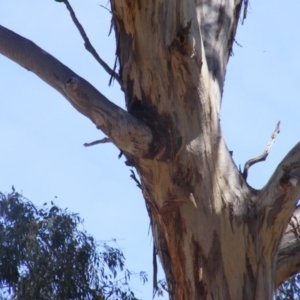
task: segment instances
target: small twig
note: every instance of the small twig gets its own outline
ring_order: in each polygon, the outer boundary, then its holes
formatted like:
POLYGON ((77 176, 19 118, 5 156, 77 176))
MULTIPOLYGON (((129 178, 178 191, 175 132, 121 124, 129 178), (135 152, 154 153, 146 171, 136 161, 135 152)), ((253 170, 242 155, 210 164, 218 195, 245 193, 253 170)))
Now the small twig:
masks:
POLYGON ((130 170, 131 174, 130 176, 136 183, 139 188, 142 189, 141 183, 139 181, 136 177, 136 176, 133 170, 130 170))
POLYGON ((110 10, 106 7, 102 5, 98 5, 101 7, 105 9, 112 14, 112 11, 110 10))
POLYGON ((242 174, 245 180, 247 179, 248 173, 248 169, 254 164, 265 160, 266 159, 273 144, 275 140, 276 136, 280 131, 280 121, 278 122, 269 142, 266 147, 263 153, 259 156, 249 160, 245 163, 244 170, 242 174))
POLYGON ((234 41, 238 46, 242 48, 242 45, 237 42, 235 38, 234 41))
POLYGON ((69 0, 64 0, 64 2, 69 12, 74 23, 81 35, 85 43, 85 47, 87 51, 89 51, 98 62, 105 70, 111 77, 115 78, 120 85, 121 85, 121 80, 119 76, 102 60, 90 42, 88 37, 85 32, 85 31, 80 23, 77 18, 73 9, 68 1, 69 0))
POLYGON ((84 146, 87 147, 99 144, 107 143, 111 142, 111 139, 107 137, 104 138, 100 140, 97 140, 93 142, 89 143, 84 143, 84 146))
POLYGON ((120 159, 124 153, 123 152, 121 149, 120 152, 118 156, 118 159, 120 159))
MULTIPOLYGON (((117 60, 118 62, 117 57, 118 56, 115 56, 115 60, 113 70, 115 70, 117 65, 117 60)), ((109 82, 109 86, 110 86, 112 82, 114 77, 112 76, 111 75, 109 82)))
POLYGON ((242 26, 244 23, 245 18, 246 20, 248 10, 249 0, 244 0, 244 7, 243 11, 242 26))

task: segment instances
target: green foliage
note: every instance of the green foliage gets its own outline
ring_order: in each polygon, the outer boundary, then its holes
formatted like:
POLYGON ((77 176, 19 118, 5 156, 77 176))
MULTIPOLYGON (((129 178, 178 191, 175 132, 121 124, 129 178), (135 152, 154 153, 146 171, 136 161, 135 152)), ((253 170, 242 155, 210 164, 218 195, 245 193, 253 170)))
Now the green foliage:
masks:
POLYGON ((274 299, 277 300, 293 300, 300 299, 300 274, 296 274, 288 280, 283 283, 276 291, 274 299))
MULTIPOLYGON (((63 299, 99 299, 116 299, 132 300, 136 299, 128 284, 132 273, 124 267, 125 257, 119 249, 111 247, 106 243, 98 243, 84 231, 77 229, 83 223, 79 215, 58 208, 52 201, 50 207, 45 203, 42 208, 37 208, 29 201, 13 190, 13 192, 7 195, 0 193, 0 288, 2 293, 0 299, 36 299, 40 300, 63 299)), ((139 274, 144 284, 147 280, 147 275, 143 271, 139 274)))

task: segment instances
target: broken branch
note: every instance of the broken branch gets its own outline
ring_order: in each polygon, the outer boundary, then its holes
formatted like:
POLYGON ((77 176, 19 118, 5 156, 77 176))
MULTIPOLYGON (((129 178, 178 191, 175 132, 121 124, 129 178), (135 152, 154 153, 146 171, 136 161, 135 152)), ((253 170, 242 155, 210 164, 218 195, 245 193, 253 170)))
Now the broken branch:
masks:
POLYGON ((247 179, 248 173, 248 169, 253 165, 256 163, 263 161, 266 159, 273 144, 275 140, 276 136, 280 131, 280 120, 277 124, 275 129, 268 144, 267 145, 263 153, 259 156, 249 160, 245 163, 243 174, 242 174, 245 180, 247 179))
POLYGON ((84 143, 84 146, 87 147, 99 144, 108 143, 112 142, 111 141, 111 139, 107 137, 104 138, 100 140, 97 140, 93 142, 89 143, 84 143))

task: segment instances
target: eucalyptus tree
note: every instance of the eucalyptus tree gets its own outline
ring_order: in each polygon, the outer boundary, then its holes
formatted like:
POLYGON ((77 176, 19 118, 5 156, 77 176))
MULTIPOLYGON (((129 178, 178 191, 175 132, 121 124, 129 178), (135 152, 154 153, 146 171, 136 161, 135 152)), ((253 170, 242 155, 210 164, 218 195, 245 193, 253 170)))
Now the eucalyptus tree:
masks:
MULTIPOLYGON (((57 299, 72 299, 115 300, 119 299, 126 300, 137 300, 129 285, 130 277, 138 275, 125 268, 125 257, 120 249, 111 247, 108 242, 98 242, 81 228, 83 221, 79 215, 60 208, 51 201, 51 205, 44 203, 43 207, 38 207, 14 190, 8 194, 0 193, 0 299, 38 299, 42 300, 57 299)), ((139 275, 144 284, 147 280, 147 275, 140 271, 139 275)))
POLYGON ((239 19, 245 20, 247 14, 248 0, 175 0, 169 1, 111 0, 112 25, 116 39, 116 54, 118 69, 109 67, 95 51, 68 1, 58 0, 65 4, 75 24, 85 41, 85 46, 110 75, 112 80, 118 81, 125 96, 127 110, 122 109, 109 100, 89 83, 32 42, 5 28, 0 26, 0 53, 33 72, 59 92, 82 114, 88 118, 108 136, 99 142, 112 142, 126 158, 126 165, 136 168, 140 181, 132 174, 142 192, 150 218, 156 253, 159 257, 166 276, 167 288, 171 299, 272 299, 275 287, 299 270, 298 221, 299 209, 295 209, 300 193, 300 142, 293 148, 280 163, 267 184, 260 190, 253 189, 247 182, 248 168, 254 163, 265 159, 279 129, 278 124, 263 154, 247 163, 243 171, 237 168, 223 138, 219 117, 227 64, 231 54, 239 19))

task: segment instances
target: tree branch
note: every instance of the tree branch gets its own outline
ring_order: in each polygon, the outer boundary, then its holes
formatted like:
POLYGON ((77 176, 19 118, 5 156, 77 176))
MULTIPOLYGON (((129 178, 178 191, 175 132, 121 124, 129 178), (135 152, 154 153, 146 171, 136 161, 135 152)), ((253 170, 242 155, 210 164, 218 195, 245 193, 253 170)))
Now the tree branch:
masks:
POLYGON ((300 168, 298 163, 300 160, 300 141, 286 156, 277 168, 266 186, 260 191, 257 203, 258 214, 262 216, 261 233, 264 237, 266 247, 272 247, 276 249, 281 241, 283 235, 287 225, 294 211, 297 202, 300 196, 300 168))
POLYGON ((274 142, 277 134, 280 132, 280 120, 277 124, 275 129, 271 136, 271 138, 264 151, 261 155, 252 159, 248 160, 245 164, 243 174, 242 174, 245 180, 247 179, 248 173, 248 169, 253 165, 256 163, 263 161, 265 161, 274 142))
POLYGON ((90 143, 84 143, 84 146, 87 147, 93 146, 98 144, 109 143, 111 142, 111 139, 107 137, 102 138, 104 139, 94 141, 90 143))
POLYGON ((276 273, 275 282, 275 286, 278 287, 282 282, 286 280, 291 276, 300 271, 300 206, 295 210, 280 244, 279 249, 277 261, 276 273))
POLYGON ((28 70, 34 73, 59 92, 81 113, 87 117, 93 122, 109 137, 116 146, 125 152, 140 157, 144 157, 148 155, 149 147, 152 142, 152 134, 150 129, 143 123, 110 101, 90 84, 56 59, 29 40, 9 30, 4 27, 0 26, 0 53, 22 66, 28 70))
POLYGON ((67 0, 62 1, 64 2, 69 12, 74 23, 81 35, 85 43, 84 45, 85 45, 86 50, 90 52, 97 61, 105 70, 112 78, 116 79, 122 87, 122 83, 120 78, 115 72, 115 71, 110 68, 100 57, 90 42, 88 37, 84 29, 78 20, 73 9, 67 0))

